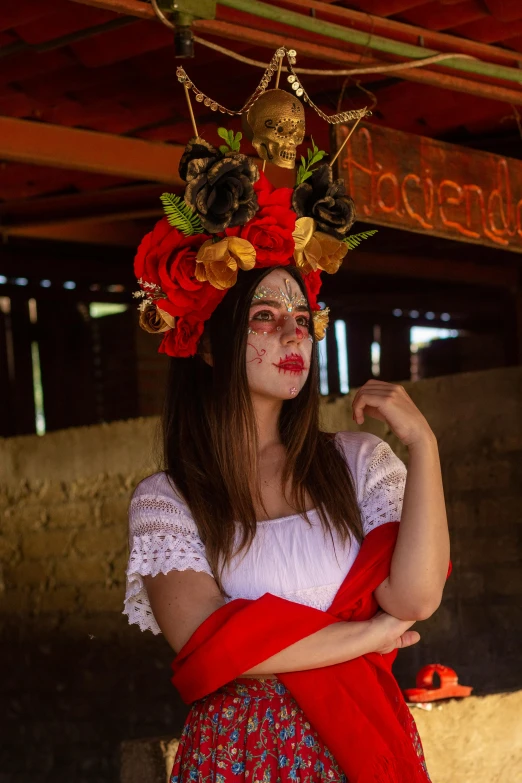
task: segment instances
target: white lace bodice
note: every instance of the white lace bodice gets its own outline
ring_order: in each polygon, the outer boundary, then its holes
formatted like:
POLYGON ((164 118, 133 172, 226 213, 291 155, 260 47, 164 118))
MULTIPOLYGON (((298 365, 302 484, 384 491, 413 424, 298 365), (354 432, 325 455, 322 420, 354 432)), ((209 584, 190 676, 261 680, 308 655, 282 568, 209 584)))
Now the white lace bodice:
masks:
MULTIPOLYGON (((357 555, 360 546, 354 540, 344 545, 336 535, 325 535, 317 512, 313 510, 308 513, 311 526, 299 515, 258 522, 258 531, 249 550, 233 558, 223 574, 223 585, 230 598, 257 598, 267 592, 323 610, 328 608, 357 555)), ((137 623, 142 630, 151 629, 156 635, 160 630, 152 613, 142 576, 189 569, 213 575, 205 556, 205 549, 187 505, 175 490, 164 473, 157 473, 143 480, 134 491, 129 510, 129 539, 130 551, 124 612, 131 623, 137 623)), ((353 478, 365 533, 383 523, 400 520, 406 475, 405 466, 384 441, 368 433, 338 433, 337 438, 341 445, 353 478)))

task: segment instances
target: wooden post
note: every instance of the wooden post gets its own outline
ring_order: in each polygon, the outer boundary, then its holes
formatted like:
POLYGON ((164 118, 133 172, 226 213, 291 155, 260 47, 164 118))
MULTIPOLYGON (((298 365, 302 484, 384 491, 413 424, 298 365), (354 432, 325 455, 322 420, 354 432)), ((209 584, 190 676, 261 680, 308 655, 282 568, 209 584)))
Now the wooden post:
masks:
POLYGON ((338 348, 335 336, 334 323, 334 318, 332 313, 330 313, 330 325, 326 331, 327 363, 327 367, 329 394, 340 394, 340 384, 338 360, 338 348))
POLYGON ((15 390, 14 376, 12 362, 10 314, 0 306, 0 377, 2 381, 0 384, 0 437, 8 437, 15 434, 14 394, 15 390))
POLYGON ((515 297, 516 332, 517 344, 517 350, 516 355, 518 364, 522 364, 522 289, 519 288, 516 292, 515 297))
POLYGON ((349 363, 349 381, 350 389, 361 386, 372 377, 371 346, 373 339, 373 323, 374 319, 368 316, 353 314, 347 322, 347 336, 349 363))
POLYGON ((517 288, 510 293, 508 301, 506 305, 504 321, 504 340, 506 348, 506 361, 508 365, 522 364, 522 288, 517 288))
POLYGON ((11 332, 7 337, 12 346, 14 375, 8 381, 11 414, 12 418, 10 422, 6 422, 8 432, 6 434, 18 435, 33 434, 36 430, 33 385, 33 373, 31 351, 31 344, 34 334, 33 326, 30 321, 28 301, 27 297, 22 296, 10 298, 10 313, 6 321, 11 332))
POLYGON ((38 303, 38 338, 40 354, 45 416, 47 432, 67 427, 90 425, 98 422, 95 413, 95 368, 90 334, 89 323, 80 313, 78 307, 78 298, 73 294, 70 301, 62 299, 59 304, 52 297, 38 303))
POLYGON ((380 374, 379 379, 388 382, 400 382, 410 380, 411 370, 410 330, 412 325, 409 321, 398 319, 381 322, 381 341, 380 374))

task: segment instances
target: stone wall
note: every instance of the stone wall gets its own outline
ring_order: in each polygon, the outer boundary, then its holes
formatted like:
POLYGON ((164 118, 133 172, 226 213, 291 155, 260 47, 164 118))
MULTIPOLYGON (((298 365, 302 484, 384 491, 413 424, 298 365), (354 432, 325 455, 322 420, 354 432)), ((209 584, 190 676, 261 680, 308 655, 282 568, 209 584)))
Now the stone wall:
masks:
MULTIPOLYGON (((157 469, 157 419, 136 419, 97 427, 75 428, 46 435, 0 440, 0 463, 2 467, 0 553, 2 568, 0 591, 2 690, 2 757, 0 783, 36 783, 74 779, 76 783, 108 783, 118 778, 118 747, 122 740, 177 733, 186 711, 169 683, 170 652, 163 638, 141 632, 121 615, 127 547, 126 510, 132 489, 141 478, 157 469)), ((481 693, 522 687, 519 657, 522 622, 521 515, 522 487, 522 367, 421 381, 408 389, 433 426, 440 443, 451 528, 454 570, 440 611, 420 628, 423 642, 398 656, 397 673, 403 686, 412 686, 415 672, 425 663, 439 661, 455 668, 461 679, 481 693)), ((324 427, 334 430, 353 428, 348 397, 323 403, 324 427)), ((370 421, 368 428, 386 438, 404 456, 391 434, 370 421)))
POLYGON ((2 679, 2 757, 0 783, 16 783, 72 781, 84 783, 116 781, 118 776, 121 739, 158 734, 181 726, 185 711, 169 682, 170 649, 162 638, 141 632, 121 615, 127 555, 127 507, 132 490, 141 478, 156 469, 155 446, 157 420, 137 419, 102 426, 69 429, 43 436, 0 440, 2 524, 0 538, 2 573, 0 656, 2 671, 9 674, 2 679))

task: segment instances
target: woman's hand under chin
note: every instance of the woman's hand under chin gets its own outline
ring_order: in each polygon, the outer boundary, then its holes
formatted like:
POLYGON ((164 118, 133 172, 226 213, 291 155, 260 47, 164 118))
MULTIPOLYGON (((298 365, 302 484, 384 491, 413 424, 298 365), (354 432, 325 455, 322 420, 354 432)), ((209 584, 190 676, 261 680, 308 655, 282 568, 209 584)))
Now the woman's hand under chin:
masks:
POLYGON ((433 432, 425 418, 402 386, 372 379, 363 385, 356 394, 352 402, 353 418, 359 425, 363 424, 366 416, 385 422, 396 436, 405 446, 410 447, 422 441, 435 439, 433 432))

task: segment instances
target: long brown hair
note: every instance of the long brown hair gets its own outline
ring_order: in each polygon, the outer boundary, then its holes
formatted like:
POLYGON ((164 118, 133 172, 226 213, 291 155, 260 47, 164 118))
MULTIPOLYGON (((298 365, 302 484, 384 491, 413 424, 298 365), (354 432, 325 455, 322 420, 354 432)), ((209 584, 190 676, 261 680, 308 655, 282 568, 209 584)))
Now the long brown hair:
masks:
MULTIPOLYGON (((223 570, 233 555, 249 547, 255 535, 257 526, 253 497, 260 498, 257 474, 257 434, 246 369, 247 326, 252 297, 261 280, 275 268, 271 267, 238 272, 238 281, 228 292, 207 323, 204 336, 212 355, 212 367, 200 357, 171 359, 163 421, 164 461, 166 472, 188 504, 205 546, 207 558, 221 590, 223 570), (237 531, 240 545, 235 549, 237 531)), ((309 375, 298 397, 283 402, 279 423, 281 441, 287 450, 282 479, 283 488, 291 480, 292 492, 290 503, 306 518, 306 494, 310 497, 326 532, 336 530, 344 542, 352 535, 360 542, 362 538, 362 529, 353 481, 347 465, 332 435, 319 431, 319 376, 317 347, 314 339, 309 375)), ((297 282, 307 296, 299 271, 293 267, 283 267, 297 282)))

